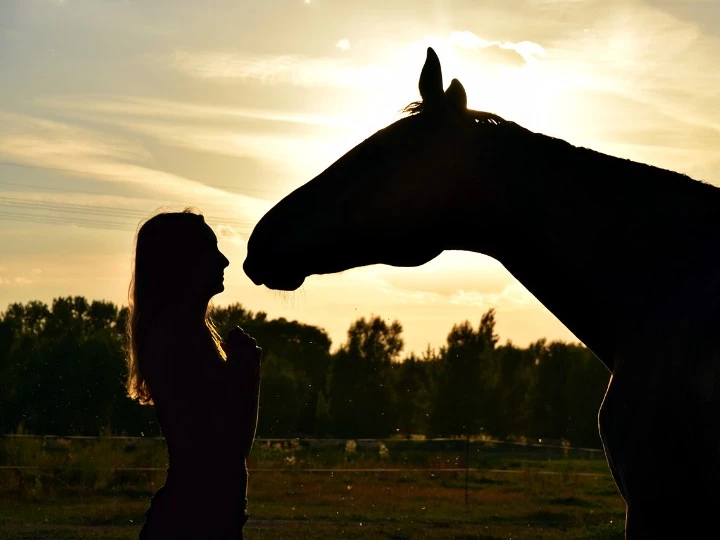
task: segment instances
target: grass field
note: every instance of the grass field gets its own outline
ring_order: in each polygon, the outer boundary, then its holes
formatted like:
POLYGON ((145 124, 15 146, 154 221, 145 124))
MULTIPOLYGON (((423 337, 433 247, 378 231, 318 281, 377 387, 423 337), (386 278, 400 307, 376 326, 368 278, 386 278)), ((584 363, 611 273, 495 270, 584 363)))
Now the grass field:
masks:
MULTIPOLYGON (((549 448, 513 446, 474 442, 468 446, 463 440, 439 442, 352 442, 302 443, 295 441, 258 443, 251 464, 249 520, 246 539, 335 539, 410 539, 419 538, 458 539, 623 539, 624 506, 601 455, 549 448), (465 459, 472 470, 464 471, 465 459)), ((143 467, 165 466, 162 443, 104 439, 89 441, 0 440, 0 456, 5 464, 29 469, 2 469, 0 496, 0 539, 136 539, 151 494, 164 482, 163 470, 135 470, 143 467)))

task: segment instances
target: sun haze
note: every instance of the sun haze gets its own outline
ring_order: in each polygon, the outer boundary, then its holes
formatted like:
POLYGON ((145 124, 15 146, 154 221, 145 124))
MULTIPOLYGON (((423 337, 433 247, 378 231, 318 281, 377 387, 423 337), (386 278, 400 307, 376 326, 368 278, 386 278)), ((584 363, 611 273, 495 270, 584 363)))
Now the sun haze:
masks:
POLYGON ((529 128, 607 153, 671 169, 711 183, 720 181, 716 151, 720 142, 716 60, 720 31, 720 10, 708 10, 706 1, 690 0, 680 3, 630 0, 621 2, 539 0, 475 2, 417 0, 410 11, 393 2, 299 0, 270 3, 220 2, 208 5, 196 2, 112 2, 28 0, 0 4, 0 311, 10 303, 77 295, 125 304, 133 239, 138 223, 159 208, 198 207, 207 217, 232 265, 226 271, 226 291, 215 299, 218 304, 239 302, 249 309, 324 327, 338 346, 354 319, 374 314, 403 323, 406 352, 441 346, 452 325, 467 319, 476 323, 487 309, 496 307, 499 336, 522 346, 538 338, 575 340, 574 336, 494 260, 477 254, 448 252, 417 270, 374 266, 307 280, 300 293, 288 296, 255 287, 241 270, 247 238, 259 217, 288 192, 312 178, 352 146, 399 117, 401 108, 418 98, 417 81, 429 45, 441 58, 446 86, 455 77, 467 88, 469 107, 493 112, 529 128))

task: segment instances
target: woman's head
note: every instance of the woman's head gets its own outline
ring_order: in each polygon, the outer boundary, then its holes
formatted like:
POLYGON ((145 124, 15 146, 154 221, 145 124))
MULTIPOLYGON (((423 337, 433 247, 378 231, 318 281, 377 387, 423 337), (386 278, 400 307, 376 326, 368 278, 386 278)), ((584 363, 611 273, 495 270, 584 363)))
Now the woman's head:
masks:
POLYGON ((152 340, 154 331, 160 326, 183 325, 201 320, 198 315, 204 316, 206 326, 210 324, 206 316, 208 304, 211 298, 224 290, 223 271, 229 264, 228 260, 218 249, 216 236, 200 214, 188 209, 182 212, 168 212, 155 215, 142 224, 136 236, 134 261, 129 296, 130 315, 128 325, 130 344, 128 389, 131 396, 149 403, 150 397, 145 382, 144 370, 145 357, 143 353, 148 342, 152 340))
POLYGON ((178 307, 194 303, 207 303, 213 295, 223 291, 223 270, 230 264, 217 247, 217 239, 211 228, 206 224, 202 215, 188 210, 182 212, 172 212, 157 214, 145 222, 140 228, 136 237, 135 254, 131 296, 132 302, 143 304, 143 309, 151 308, 153 312, 166 311, 171 305, 175 313, 178 307))

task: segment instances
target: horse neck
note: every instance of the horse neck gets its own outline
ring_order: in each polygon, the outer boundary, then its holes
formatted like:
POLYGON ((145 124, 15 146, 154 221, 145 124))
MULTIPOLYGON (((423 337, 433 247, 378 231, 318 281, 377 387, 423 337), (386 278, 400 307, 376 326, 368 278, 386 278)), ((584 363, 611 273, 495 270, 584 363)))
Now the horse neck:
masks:
POLYGON ((612 370, 617 356, 647 318, 651 317, 663 300, 679 292, 688 281, 715 273, 720 258, 714 245, 720 230, 720 189, 673 172, 609 156, 528 131, 512 123, 493 127, 498 131, 492 140, 483 137, 483 153, 492 159, 480 158, 478 175, 465 195, 469 201, 482 199, 481 179, 491 177, 502 189, 496 189, 494 223, 488 220, 488 213, 468 208, 466 219, 475 232, 495 226, 497 240, 489 250, 486 236, 476 234, 462 240, 456 248, 486 253, 495 257, 612 370))

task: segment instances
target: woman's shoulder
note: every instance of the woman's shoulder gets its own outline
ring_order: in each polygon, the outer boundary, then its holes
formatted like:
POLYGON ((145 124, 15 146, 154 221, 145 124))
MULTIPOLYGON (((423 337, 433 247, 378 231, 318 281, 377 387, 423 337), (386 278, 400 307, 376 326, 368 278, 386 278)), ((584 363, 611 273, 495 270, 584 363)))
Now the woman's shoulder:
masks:
POLYGON ((220 363, 220 358, 213 342, 207 334, 196 328, 165 324, 157 327, 153 337, 147 348, 148 354, 153 358, 152 362, 165 371, 180 375, 186 373, 192 376, 202 376, 202 372, 208 369, 216 363, 220 363))
POLYGON ((171 354, 175 354, 179 352, 186 352, 197 348, 197 343, 200 341, 202 332, 188 323, 164 320, 154 324, 151 332, 152 338, 148 340, 148 344, 156 353, 171 354))
POLYGON ((151 336, 147 340, 145 346, 148 361, 146 365, 150 368, 148 374, 153 379, 164 386, 167 382, 180 381, 185 378, 193 376, 193 366, 197 366, 197 352, 192 333, 181 325, 160 322, 154 326, 151 336))

